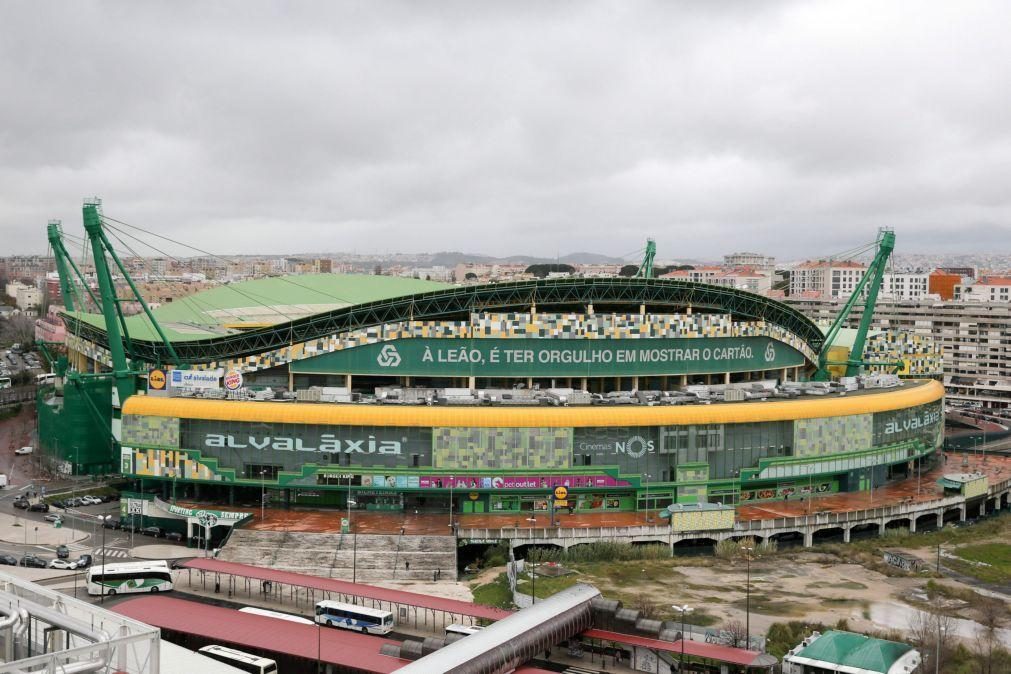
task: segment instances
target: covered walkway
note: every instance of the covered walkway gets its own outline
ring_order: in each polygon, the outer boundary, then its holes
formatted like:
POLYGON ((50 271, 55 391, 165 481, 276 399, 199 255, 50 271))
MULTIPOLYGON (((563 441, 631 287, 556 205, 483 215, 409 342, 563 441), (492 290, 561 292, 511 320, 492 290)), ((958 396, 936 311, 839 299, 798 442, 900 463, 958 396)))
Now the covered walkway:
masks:
POLYGON ((455 622, 474 623, 478 620, 496 621, 511 615, 510 611, 457 600, 355 583, 337 579, 312 576, 208 558, 196 558, 186 562, 180 567, 191 572, 189 583, 193 585, 192 571, 199 572, 199 581, 205 589, 209 576, 217 588, 223 576, 226 581, 226 591, 234 595, 267 595, 275 597, 280 605, 287 599, 293 605, 307 608, 324 599, 334 599, 392 611, 398 623, 442 628, 455 622))
POLYGON ((735 666, 743 671, 752 670, 768 670, 778 662, 776 658, 768 654, 737 648, 688 640, 683 642, 679 640, 674 642, 598 629, 591 629, 581 633, 583 638, 642 648, 658 653, 667 653, 679 658, 683 650, 686 661, 735 666))

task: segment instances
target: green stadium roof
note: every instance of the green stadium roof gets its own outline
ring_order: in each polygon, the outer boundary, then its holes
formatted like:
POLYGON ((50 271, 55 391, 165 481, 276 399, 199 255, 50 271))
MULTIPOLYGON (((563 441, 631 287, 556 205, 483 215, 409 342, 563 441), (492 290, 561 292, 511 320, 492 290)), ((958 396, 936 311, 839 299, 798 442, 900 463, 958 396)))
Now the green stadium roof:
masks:
POLYGON ((830 630, 820 636, 807 646, 797 652, 794 656, 839 666, 844 666, 866 671, 886 674, 895 663, 913 648, 909 645, 897 642, 883 640, 849 632, 830 630))
MULTIPOLYGON (((409 278, 373 275, 312 274, 308 275, 273 277, 223 285, 162 304, 152 312, 171 341, 178 342, 212 338, 254 328, 285 323, 301 318, 359 304, 453 287, 448 284, 409 278)), ((127 317, 126 322, 131 339, 158 341, 159 337, 147 316, 143 313, 127 317)), ((104 329, 105 321, 103 315, 74 312, 72 315, 91 325, 104 329)))

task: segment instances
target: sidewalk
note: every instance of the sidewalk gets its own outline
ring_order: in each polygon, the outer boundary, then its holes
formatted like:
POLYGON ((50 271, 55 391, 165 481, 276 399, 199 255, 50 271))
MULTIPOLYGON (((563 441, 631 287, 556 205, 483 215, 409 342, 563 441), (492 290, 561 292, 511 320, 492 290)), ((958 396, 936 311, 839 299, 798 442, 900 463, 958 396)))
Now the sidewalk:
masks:
POLYGON ((9 543, 35 545, 57 545, 83 541, 89 538, 91 534, 85 531, 66 527, 57 528, 50 522, 39 522, 14 515, 0 513, 0 540, 9 543))

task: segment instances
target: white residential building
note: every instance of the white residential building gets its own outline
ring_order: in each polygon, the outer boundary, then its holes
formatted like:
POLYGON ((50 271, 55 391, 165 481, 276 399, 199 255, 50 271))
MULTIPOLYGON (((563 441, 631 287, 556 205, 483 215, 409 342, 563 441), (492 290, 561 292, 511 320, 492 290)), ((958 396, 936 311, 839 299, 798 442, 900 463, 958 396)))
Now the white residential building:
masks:
POLYGON ((790 275, 789 295, 793 296, 822 299, 848 298, 866 272, 866 266, 858 262, 834 260, 816 260, 802 263, 793 268, 790 275))

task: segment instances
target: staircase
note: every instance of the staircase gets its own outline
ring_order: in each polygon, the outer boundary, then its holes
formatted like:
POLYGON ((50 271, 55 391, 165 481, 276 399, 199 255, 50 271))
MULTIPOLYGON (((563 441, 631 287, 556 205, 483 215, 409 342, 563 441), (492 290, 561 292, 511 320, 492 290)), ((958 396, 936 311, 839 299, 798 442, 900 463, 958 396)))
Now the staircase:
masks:
POLYGON ((323 577, 350 580, 354 576, 358 581, 405 580, 432 581, 436 575, 441 580, 456 580, 456 550, 454 537, 370 534, 346 535, 336 534, 258 531, 237 529, 218 556, 222 560, 323 577))

